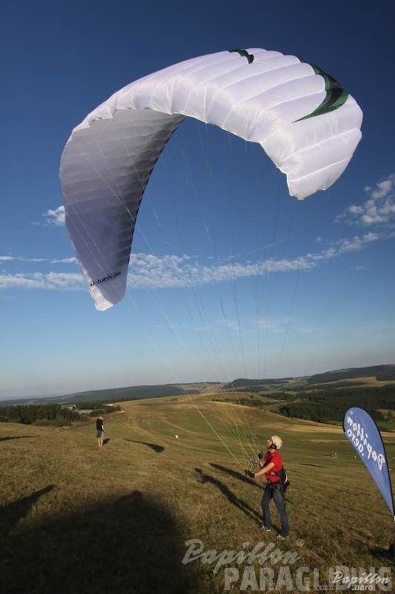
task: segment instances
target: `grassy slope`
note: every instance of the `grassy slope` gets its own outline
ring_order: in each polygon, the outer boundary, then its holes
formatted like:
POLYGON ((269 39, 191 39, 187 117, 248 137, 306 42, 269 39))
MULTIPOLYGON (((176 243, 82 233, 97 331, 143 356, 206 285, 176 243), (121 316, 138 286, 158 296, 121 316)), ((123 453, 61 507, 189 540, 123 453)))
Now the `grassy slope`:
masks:
MULTIPOLYGON (((299 559, 289 567, 293 576, 298 567, 319 568, 323 580, 329 569, 344 564, 350 567, 378 568, 384 565, 370 552, 373 547, 387 547, 394 538, 392 518, 370 477, 339 428, 287 420, 271 413, 230 404, 209 402, 203 395, 193 398, 169 398, 122 403, 124 412, 110 416, 106 421, 107 445, 98 449, 93 424, 65 429, 44 428, 0 423, 0 467, 1 471, 0 520, 0 589, 2 593, 79 593, 102 592, 160 594, 210 594, 223 591, 223 568, 214 576, 213 565, 199 561, 182 564, 188 538, 202 539, 206 550, 241 550, 246 542, 248 551, 260 542, 273 543, 283 552, 297 553, 299 559), (242 471, 246 458, 274 432, 284 437, 283 455, 292 484, 287 494, 291 533, 289 541, 278 544, 275 540, 276 531, 267 536, 259 530, 261 485, 246 478, 242 471)), ((388 435, 386 439, 389 459, 395 457, 395 437, 388 435)), ((278 529, 277 514, 273 509, 273 518, 278 529)), ((277 573, 280 563, 270 565, 277 573)))

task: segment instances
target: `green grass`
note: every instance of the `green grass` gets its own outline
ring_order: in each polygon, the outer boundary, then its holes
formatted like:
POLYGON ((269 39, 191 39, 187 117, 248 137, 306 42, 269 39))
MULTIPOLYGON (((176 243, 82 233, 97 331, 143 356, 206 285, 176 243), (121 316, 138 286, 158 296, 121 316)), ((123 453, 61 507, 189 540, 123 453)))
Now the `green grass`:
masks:
MULTIPOLYGON (((370 476, 343 435, 341 428, 285 419, 265 410, 209 401, 209 397, 166 398, 122 403, 123 412, 107 416, 105 424, 107 443, 102 449, 97 446, 94 424, 64 428, 50 428, 0 423, 0 463, 1 481, 0 504, 0 593, 69 594, 87 594, 98 591, 119 594, 211 594, 224 591, 225 566, 213 573, 215 563, 205 558, 182 564, 188 539, 201 539, 206 551, 249 550, 259 543, 271 544, 281 554, 298 555, 298 560, 287 565, 293 580, 299 567, 308 567, 306 576, 313 579, 313 569, 319 570, 322 582, 330 569, 340 565, 377 570, 384 565, 371 551, 377 547, 387 548, 394 539, 393 520, 370 476), (289 541, 280 544, 275 541, 276 532, 266 535, 259 530, 262 482, 248 480, 242 472, 248 458, 275 432, 284 438, 283 456, 292 483, 287 495, 291 533, 289 541)), ((395 435, 385 437, 390 461, 395 457, 395 435)), ((276 562, 264 566, 277 574, 282 564, 278 558, 276 562)), ((227 565, 243 570, 250 562, 238 565, 234 562, 227 565)), ((241 581, 227 591, 240 592, 241 581)), ((274 525, 278 530, 278 516, 273 508, 274 525)), ((288 591, 274 582, 275 591, 288 591)), ((260 566, 254 561, 258 576, 260 566)))

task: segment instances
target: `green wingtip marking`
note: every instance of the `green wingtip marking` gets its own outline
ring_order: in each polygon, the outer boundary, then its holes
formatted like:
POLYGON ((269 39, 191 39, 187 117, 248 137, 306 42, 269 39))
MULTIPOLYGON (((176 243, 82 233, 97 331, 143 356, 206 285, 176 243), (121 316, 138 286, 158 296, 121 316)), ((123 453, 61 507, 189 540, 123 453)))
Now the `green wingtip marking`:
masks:
POLYGON ((301 121, 309 118, 319 116, 334 111, 343 105, 346 101, 349 95, 344 89, 342 89, 338 81, 331 76, 327 74, 320 68, 312 64, 310 64, 316 74, 322 76, 325 82, 326 95, 320 105, 309 114, 295 121, 301 121))
POLYGON ((231 53, 234 52, 239 53, 240 56, 246 57, 249 64, 251 64, 254 60, 254 56, 253 54, 249 54, 246 50, 242 49, 231 49, 233 50, 228 50, 230 54, 231 53))

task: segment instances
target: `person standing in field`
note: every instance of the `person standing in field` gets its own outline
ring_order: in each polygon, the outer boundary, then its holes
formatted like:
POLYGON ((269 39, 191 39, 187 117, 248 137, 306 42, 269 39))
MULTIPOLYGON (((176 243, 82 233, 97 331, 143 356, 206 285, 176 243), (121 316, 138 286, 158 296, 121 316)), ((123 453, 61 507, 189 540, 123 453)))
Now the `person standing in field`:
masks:
POLYGON ((262 529, 266 531, 271 531, 270 502, 273 498, 280 516, 281 526, 281 530, 277 538, 282 539, 288 538, 289 532, 289 526, 284 497, 285 488, 284 484, 285 480, 285 473, 282 458, 278 450, 281 448, 283 443, 280 437, 275 435, 267 440, 266 445, 267 451, 262 457, 260 464, 260 469, 254 473, 249 471, 248 474, 251 478, 257 478, 265 475, 267 480, 262 499, 261 504, 263 515, 263 520, 262 529))
POLYGON ((103 416, 99 416, 96 421, 96 432, 98 443, 99 446, 103 446, 104 432, 104 420, 103 416))

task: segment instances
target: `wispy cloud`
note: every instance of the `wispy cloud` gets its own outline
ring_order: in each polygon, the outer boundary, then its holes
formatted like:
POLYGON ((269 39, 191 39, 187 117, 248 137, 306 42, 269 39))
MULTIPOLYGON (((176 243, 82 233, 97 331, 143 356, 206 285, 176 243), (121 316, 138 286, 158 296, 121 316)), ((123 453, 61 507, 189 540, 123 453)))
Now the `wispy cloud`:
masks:
MULTIPOLYGON (((388 236, 388 229, 383 227, 391 225, 395 230, 395 173, 373 186, 364 189, 368 199, 358 205, 352 205, 345 212, 338 216, 336 220, 366 227, 375 226, 374 230, 350 238, 342 239, 326 248, 291 259, 277 259, 271 258, 250 262, 209 260, 210 264, 202 264, 197 257, 170 255, 159 257, 151 254, 137 253, 131 254, 128 282, 128 286, 139 289, 181 288, 220 283, 272 274, 311 270, 327 262, 348 253, 362 250, 369 244, 388 236)), ((59 290, 75 290, 86 289, 86 284, 81 273, 52 272, 46 273, 37 272, 13 274, 5 272, 0 275, 0 290, 15 288, 24 289, 59 290)), ((78 263, 75 257, 59 259, 33 258, 9 255, 0 255, 0 261, 5 269, 11 263, 30 263, 58 265, 78 263)), ((64 225, 64 207, 61 206, 53 210, 49 210, 43 215, 44 225, 64 225)), ((316 243, 323 244, 323 239, 319 238, 316 243)))
MULTIPOLYGON (((167 255, 160 257, 150 254, 139 253, 131 255, 128 283, 129 287, 137 289, 182 288, 226 282, 244 278, 250 278, 273 274, 285 273, 295 271, 311 270, 328 261, 337 258, 346 253, 359 251, 368 244, 379 240, 382 236, 377 233, 370 232, 363 235, 341 240, 327 249, 312 253, 308 253, 293 259, 268 259, 254 263, 230 262, 224 263, 217 261, 209 265, 200 263, 197 258, 185 255, 181 256, 167 255)), ((19 288, 53 290, 76 290, 86 287, 81 274, 71 273, 51 272, 47 274, 41 273, 19 274, 0 274, 0 289, 19 288)), ((31 259, 20 257, 0 256, 0 260, 5 264, 12 261, 25 262, 45 262, 53 264, 76 263, 76 258, 70 258, 54 260, 38 259, 31 259)))
POLYGON ((0 274, 0 290, 12 289, 43 290, 80 290, 84 288, 84 282, 81 274, 75 273, 55 273, 51 272, 47 274, 38 273, 26 274, 0 274))
POLYGON ((365 187, 366 200, 360 204, 351 205, 347 210, 336 218, 336 222, 344 222, 351 225, 368 226, 386 226, 395 227, 395 173, 390 175, 387 179, 382 180, 373 187, 365 187))
POLYGON ((292 259, 271 259, 245 264, 238 262, 222 264, 202 265, 195 259, 188 256, 165 256, 160 258, 152 255, 142 254, 133 254, 131 258, 128 286, 136 288, 178 288, 225 282, 245 278, 259 277, 268 274, 283 273, 297 271, 310 270, 330 260, 337 258, 346 253, 360 251, 368 244, 380 239, 382 235, 375 233, 368 233, 361 236, 355 236, 351 239, 343 239, 327 249, 292 259))
POLYGON ((9 262, 35 263, 39 263, 62 264, 77 264, 77 257, 71 257, 59 259, 51 258, 52 259, 44 258, 30 258, 22 256, 6 256, 0 255, 0 262, 6 263, 9 262))

